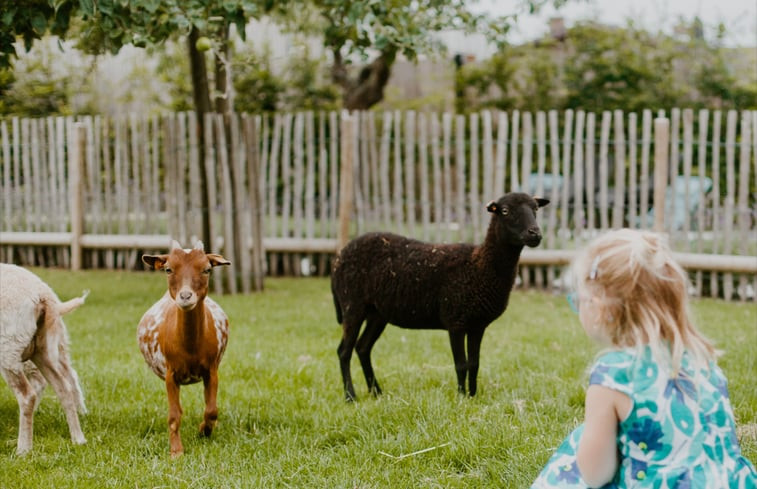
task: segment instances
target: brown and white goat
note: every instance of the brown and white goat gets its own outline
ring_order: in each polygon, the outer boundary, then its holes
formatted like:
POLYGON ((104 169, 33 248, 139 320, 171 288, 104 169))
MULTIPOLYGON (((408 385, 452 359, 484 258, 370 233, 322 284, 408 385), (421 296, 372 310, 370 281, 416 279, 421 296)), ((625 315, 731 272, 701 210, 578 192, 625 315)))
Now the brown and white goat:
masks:
POLYGON ((159 255, 143 255, 141 260, 155 270, 164 270, 168 278, 168 292, 145 313, 139 323, 137 335, 140 349, 149 367, 165 382, 169 406, 168 423, 171 456, 177 456, 184 453, 179 431, 181 423, 180 386, 203 381, 205 405, 204 418, 199 428, 201 435, 210 436, 216 422, 218 413, 217 404, 218 368, 227 344, 229 325, 227 316, 219 305, 207 296, 209 278, 212 267, 231 264, 222 255, 205 253, 202 241, 198 241, 193 250, 182 249, 178 242, 173 241, 169 254, 159 255))
POLYGON ((17 454, 24 454, 32 448, 34 414, 39 404, 44 389, 49 381, 63 407, 72 440, 75 444, 85 444, 86 440, 81 429, 77 411, 85 413, 86 409, 77 374, 71 365, 68 349, 68 336, 62 316, 83 304, 88 293, 62 303, 52 289, 36 275, 26 269, 10 264, 0 264, 0 372, 14 393, 19 406, 19 431, 17 445, 17 454))

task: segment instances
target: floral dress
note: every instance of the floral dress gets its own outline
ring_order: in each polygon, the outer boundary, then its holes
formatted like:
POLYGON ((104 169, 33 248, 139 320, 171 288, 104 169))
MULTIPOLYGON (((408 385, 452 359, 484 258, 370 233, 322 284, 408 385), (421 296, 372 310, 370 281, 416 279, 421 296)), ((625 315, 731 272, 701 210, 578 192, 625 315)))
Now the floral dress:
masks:
MULTIPOLYGON (((628 417, 619 423, 617 442, 620 464, 614 480, 602 488, 705 489, 757 489, 757 474, 751 463, 742 456, 736 435, 734 418, 728 395, 726 380, 719 368, 713 364, 709 370, 702 371, 699 382, 695 385, 693 377, 694 372, 684 354, 681 371, 676 379, 672 379, 664 372, 660 372, 650 350, 648 346, 639 350, 632 348, 608 352, 600 356, 592 368, 589 383, 605 386, 628 395, 632 401, 633 407, 628 417)), ((577 467, 576 452, 584 427, 580 424, 554 453, 531 488, 588 488, 577 467)))

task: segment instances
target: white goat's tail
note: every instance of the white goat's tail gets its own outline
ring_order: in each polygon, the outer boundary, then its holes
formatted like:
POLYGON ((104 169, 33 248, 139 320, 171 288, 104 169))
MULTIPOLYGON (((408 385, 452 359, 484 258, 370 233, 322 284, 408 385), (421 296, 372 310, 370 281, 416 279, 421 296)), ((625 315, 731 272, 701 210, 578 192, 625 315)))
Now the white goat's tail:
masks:
POLYGON ((62 316, 76 309, 84 303, 90 291, 88 289, 83 292, 82 296, 68 300, 68 301, 58 304, 57 309, 58 314, 62 316))

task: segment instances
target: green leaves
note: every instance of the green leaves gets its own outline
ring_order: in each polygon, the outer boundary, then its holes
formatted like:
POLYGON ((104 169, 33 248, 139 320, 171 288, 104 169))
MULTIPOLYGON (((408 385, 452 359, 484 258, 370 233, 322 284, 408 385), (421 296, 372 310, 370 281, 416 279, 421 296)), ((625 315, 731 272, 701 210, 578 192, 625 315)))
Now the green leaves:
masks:
MULTIPOLYGON (((81 13, 85 16, 93 16, 95 12, 94 5, 94 0, 79 0, 79 6, 81 13)), ((56 11, 64 3, 66 3, 66 0, 63 0, 56 2, 56 11)))
MULTIPOLYGON (((264 0, 26 0, 22 8, 11 2, 3 2, 0 6, 0 21, 5 28, 0 36, 0 67, 9 65, 11 57, 16 55, 13 45, 16 36, 23 37, 26 49, 30 49, 34 40, 42 37, 48 32, 63 36, 68 30, 72 13, 84 20, 79 44, 91 52, 118 51, 124 44, 133 43, 139 45, 160 44, 171 36, 185 34, 194 26, 203 31, 216 28, 220 25, 233 23, 244 38, 244 27, 251 18, 271 9, 274 3, 264 0)), ((282 1, 277 5, 285 5, 290 2, 282 1)))
POLYGON ((37 11, 32 14, 31 25, 37 35, 42 36, 45 32, 47 28, 47 20, 45 16, 42 12, 37 11))

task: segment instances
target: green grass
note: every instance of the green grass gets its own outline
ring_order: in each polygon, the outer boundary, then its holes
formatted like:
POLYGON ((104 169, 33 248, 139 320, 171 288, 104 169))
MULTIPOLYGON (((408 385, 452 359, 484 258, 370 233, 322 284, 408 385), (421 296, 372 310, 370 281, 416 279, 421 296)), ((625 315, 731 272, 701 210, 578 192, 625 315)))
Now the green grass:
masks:
MULTIPOLYGON (((165 291, 165 278, 162 274, 145 272, 36 270, 65 300, 88 288, 92 290, 86 305, 67 317, 74 364, 81 379, 90 413, 81 419, 88 444, 72 446, 60 406, 49 388, 35 418, 34 449, 23 458, 15 456, 18 416, 16 402, 8 388, 0 388, 0 488, 286 487, 299 488, 527 488, 556 446, 582 418, 585 372, 597 349, 584 334, 562 297, 535 291, 514 291, 508 311, 488 329, 483 342, 478 396, 472 400, 458 396, 447 336, 444 331, 412 331, 389 326, 374 348, 374 364, 385 395, 370 398, 356 357, 352 369, 359 400, 353 404, 344 403, 336 351, 341 329, 336 323, 327 278, 267 279, 265 293, 215 297, 231 317, 231 338, 221 369, 219 397, 219 425, 209 440, 196 435, 203 408, 200 384, 182 388, 184 456, 174 461, 169 456, 166 420, 167 404, 164 385, 146 366, 136 344, 136 326, 143 312, 165 291)), ((757 334, 756 305, 704 300, 694 303, 699 325, 726 352, 720 361, 728 379, 745 457, 757 461, 757 394, 754 389, 757 334)))

